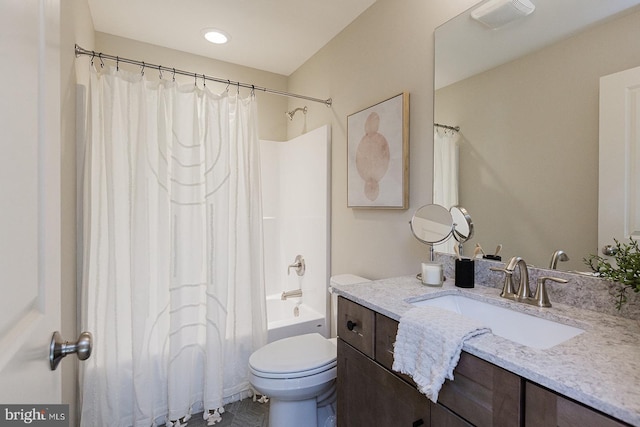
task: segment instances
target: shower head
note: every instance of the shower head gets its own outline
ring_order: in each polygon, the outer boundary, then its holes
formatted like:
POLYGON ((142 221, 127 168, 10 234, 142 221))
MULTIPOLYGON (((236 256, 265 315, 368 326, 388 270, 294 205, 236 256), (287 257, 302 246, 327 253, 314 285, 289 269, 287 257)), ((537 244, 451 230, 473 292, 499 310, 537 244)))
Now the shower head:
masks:
POLYGON ((284 113, 289 117, 289 120, 292 121, 294 116, 297 113, 295 112, 302 111, 305 115, 307 112, 307 106, 305 106, 302 108, 299 107, 293 110, 284 113))

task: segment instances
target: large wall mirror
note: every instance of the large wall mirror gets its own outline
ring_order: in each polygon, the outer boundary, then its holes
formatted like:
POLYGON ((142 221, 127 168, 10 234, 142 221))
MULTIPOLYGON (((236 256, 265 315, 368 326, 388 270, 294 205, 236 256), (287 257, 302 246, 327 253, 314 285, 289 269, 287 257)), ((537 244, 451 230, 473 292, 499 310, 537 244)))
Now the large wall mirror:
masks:
MULTIPOLYGON (((569 261, 558 262, 557 269, 587 271, 583 258, 598 251, 598 215, 599 77, 640 66, 640 0, 531 0, 535 5, 534 12, 494 30, 470 17, 475 7, 438 28, 435 34, 435 123, 460 128, 456 139, 442 141, 458 145, 458 203, 466 208, 475 221, 475 234, 467 245, 479 243, 486 249, 503 244, 502 257, 521 256, 530 264, 547 269, 554 251, 561 250, 568 254, 569 261)), ((456 131, 434 126, 436 139, 456 131)), ((447 178, 434 176, 435 183, 447 178)), ((437 151, 433 158, 442 161, 437 151)))

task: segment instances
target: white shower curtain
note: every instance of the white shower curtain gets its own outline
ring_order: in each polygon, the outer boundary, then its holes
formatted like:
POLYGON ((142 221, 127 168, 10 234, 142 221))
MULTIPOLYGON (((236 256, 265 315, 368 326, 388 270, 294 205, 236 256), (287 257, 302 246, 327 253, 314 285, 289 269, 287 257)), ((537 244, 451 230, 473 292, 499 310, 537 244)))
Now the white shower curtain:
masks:
POLYGON ((249 355, 266 342, 266 318, 262 247, 262 222, 259 173, 259 154, 255 100, 224 94, 219 96, 191 85, 180 87, 170 81, 151 83, 138 74, 104 69, 101 73, 92 69, 83 195, 84 236, 82 294, 83 328, 94 333, 93 356, 82 364, 82 426, 150 426, 183 417, 195 412, 214 410, 226 403, 247 396, 250 388, 247 378, 249 355))
MULTIPOLYGON (((455 131, 434 126, 434 174, 433 197, 433 203, 441 205, 448 209, 453 206, 457 206, 459 202, 458 195, 459 141, 459 133, 455 131)), ((458 243, 451 237, 449 240, 439 245, 435 245, 435 250, 446 253, 454 253, 453 246, 458 243)))

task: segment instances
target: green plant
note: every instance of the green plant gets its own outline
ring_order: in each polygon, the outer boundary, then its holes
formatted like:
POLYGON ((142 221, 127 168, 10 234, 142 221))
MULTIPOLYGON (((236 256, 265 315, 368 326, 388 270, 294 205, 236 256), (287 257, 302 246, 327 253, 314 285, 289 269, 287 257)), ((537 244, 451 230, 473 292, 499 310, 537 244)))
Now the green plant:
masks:
POLYGON ((619 311, 627 301, 627 290, 632 289, 635 293, 640 292, 640 250, 638 241, 630 238, 630 243, 621 243, 615 239, 615 253, 613 256, 615 263, 610 262, 609 260, 599 256, 591 255, 583 260, 599 276, 606 279, 611 282, 616 286, 616 306, 619 311))

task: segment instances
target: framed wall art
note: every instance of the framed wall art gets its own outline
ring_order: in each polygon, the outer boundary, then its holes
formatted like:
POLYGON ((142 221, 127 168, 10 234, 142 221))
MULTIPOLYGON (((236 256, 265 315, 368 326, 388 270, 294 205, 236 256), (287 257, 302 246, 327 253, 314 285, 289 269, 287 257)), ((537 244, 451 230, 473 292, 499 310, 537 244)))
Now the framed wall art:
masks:
POLYGON ((347 116, 347 206, 354 208, 408 209, 409 167, 408 155, 409 147, 409 94, 405 92, 360 111, 347 116))

